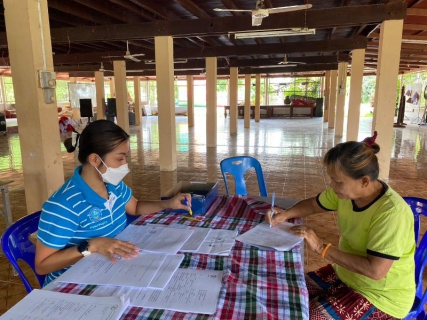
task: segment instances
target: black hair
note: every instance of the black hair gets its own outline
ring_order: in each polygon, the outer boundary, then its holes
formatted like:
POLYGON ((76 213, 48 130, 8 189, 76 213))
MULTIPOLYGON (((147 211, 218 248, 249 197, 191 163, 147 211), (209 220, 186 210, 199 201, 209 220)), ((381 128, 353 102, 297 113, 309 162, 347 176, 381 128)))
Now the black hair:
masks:
POLYGON ((371 145, 364 142, 348 141, 350 142, 341 143, 329 150, 324 157, 323 162, 327 167, 334 169, 334 172, 343 174, 355 180, 360 179, 365 176, 369 176, 373 182, 377 180, 379 175, 379 168, 378 159, 376 155, 380 150, 379 145, 374 142, 371 145))
POLYGON ((79 133, 73 129, 73 132, 76 133, 76 138, 74 146, 72 143, 72 138, 68 138, 63 141, 64 145, 68 153, 71 153, 75 151, 78 144, 79 143, 80 133, 79 133))
POLYGON ((87 163, 88 156, 93 153, 99 155, 103 161, 106 154, 110 153, 120 145, 128 140, 129 136, 122 128, 111 121, 107 120, 98 120, 91 123, 87 126, 85 128, 80 135, 78 160, 83 164, 87 163))

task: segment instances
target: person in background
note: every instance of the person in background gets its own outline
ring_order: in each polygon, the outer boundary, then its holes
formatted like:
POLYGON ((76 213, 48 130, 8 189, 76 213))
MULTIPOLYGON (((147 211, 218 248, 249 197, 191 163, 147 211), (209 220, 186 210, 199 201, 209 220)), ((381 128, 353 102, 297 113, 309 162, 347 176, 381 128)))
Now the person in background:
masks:
POLYGON ((92 253, 96 252, 106 256, 113 262, 119 257, 128 259, 137 255, 139 248, 131 243, 114 239, 117 234, 124 229, 127 223, 126 213, 132 215, 142 215, 154 213, 168 208, 190 210, 189 206, 181 204, 186 198, 191 204, 191 194, 178 194, 172 199, 161 201, 139 201, 132 196, 132 191, 122 180, 129 172, 126 157, 129 151, 129 135, 121 128, 112 122, 105 120, 99 120, 91 123, 82 131, 78 143, 79 147, 78 158, 82 165, 76 168, 72 177, 67 181, 44 203, 40 219, 37 237, 35 265, 36 272, 42 275, 46 274, 45 286, 82 258, 92 253))
POLYGON ((310 319, 385 319, 404 318, 412 307, 415 295, 415 267, 414 260, 415 244, 413 212, 402 198, 384 182, 378 179, 379 166, 376 154, 380 148, 375 142, 376 132, 373 137, 367 138, 362 142, 351 141, 339 144, 327 152, 323 160, 331 180, 330 187, 315 197, 303 200, 287 210, 274 209, 274 215, 270 218, 271 211, 266 214, 266 220, 274 226, 291 218, 300 218, 327 211, 336 211, 340 238, 338 248, 326 243, 317 236, 314 230, 304 225, 292 227, 291 232, 305 239, 308 248, 334 264, 306 274, 306 280, 310 301, 309 305, 310 319))

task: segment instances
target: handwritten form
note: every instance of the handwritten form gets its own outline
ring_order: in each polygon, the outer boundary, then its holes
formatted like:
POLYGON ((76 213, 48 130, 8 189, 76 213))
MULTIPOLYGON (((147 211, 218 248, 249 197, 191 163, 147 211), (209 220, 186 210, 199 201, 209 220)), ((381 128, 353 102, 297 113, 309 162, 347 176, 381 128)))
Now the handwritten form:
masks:
POLYGON ((235 239, 237 235, 237 230, 211 229, 208 235, 199 248, 195 253, 203 254, 207 254, 225 256, 229 255, 233 246, 235 242, 235 239))
POLYGON ((125 286, 146 287, 150 286, 152 281, 155 288, 163 288, 171 278, 174 272, 179 266, 185 255, 177 255, 170 257, 164 254, 148 253, 141 252, 138 256, 128 260, 124 259, 120 259, 116 263, 112 263, 108 258, 100 254, 94 253, 82 259, 55 280, 55 282, 64 282, 84 284, 95 284, 99 285, 106 284, 125 286))
POLYGON ((272 228, 269 227, 269 224, 264 221, 248 231, 243 234, 238 236, 235 240, 248 244, 260 247, 263 249, 273 249, 279 251, 289 251, 296 245, 303 241, 303 238, 294 235, 289 233, 289 229, 296 225, 289 223, 283 223, 276 226, 272 228))
POLYGON ((130 225, 115 237, 118 239, 125 241, 129 241, 140 248, 141 250, 146 251, 157 252, 171 254, 176 254, 183 245, 190 237, 194 231, 188 229, 166 228, 151 226, 150 225, 144 226, 130 225))
POLYGON ((191 312, 205 314, 214 314, 216 310, 223 275, 223 271, 203 270, 183 269, 179 268, 176 272, 164 290, 144 288, 117 287, 107 286, 100 286, 93 292, 92 296, 100 297, 111 296, 117 297, 123 295, 130 300, 130 305, 139 307, 150 308, 163 309, 184 312, 191 312))
POLYGON ((121 299, 120 296, 116 297, 96 297, 56 292, 51 291, 34 289, 31 293, 26 296, 12 308, 3 315, 0 318, 6 320, 55 320, 59 319, 64 320, 81 320, 85 319, 98 320, 118 320, 129 304, 128 300, 121 299))

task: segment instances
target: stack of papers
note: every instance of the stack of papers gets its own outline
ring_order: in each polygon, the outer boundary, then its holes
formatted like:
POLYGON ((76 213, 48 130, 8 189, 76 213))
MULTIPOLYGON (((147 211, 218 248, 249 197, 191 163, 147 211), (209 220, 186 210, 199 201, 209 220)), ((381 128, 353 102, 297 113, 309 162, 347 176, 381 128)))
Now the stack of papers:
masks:
POLYGON ((64 293, 34 289, 31 293, 26 296, 12 308, 0 317, 0 319, 9 320, 38 320, 42 319, 47 320, 55 320, 59 319, 64 320, 87 319, 96 320, 118 320, 129 305, 129 300, 117 296, 101 297, 96 297, 64 293))
POLYGON ((264 221, 252 229, 243 234, 239 236, 235 239, 246 244, 249 244, 260 248, 266 250, 289 251, 295 246, 303 241, 303 238, 296 236, 292 234, 287 231, 296 224, 286 223, 286 222, 271 228, 268 223, 264 221))

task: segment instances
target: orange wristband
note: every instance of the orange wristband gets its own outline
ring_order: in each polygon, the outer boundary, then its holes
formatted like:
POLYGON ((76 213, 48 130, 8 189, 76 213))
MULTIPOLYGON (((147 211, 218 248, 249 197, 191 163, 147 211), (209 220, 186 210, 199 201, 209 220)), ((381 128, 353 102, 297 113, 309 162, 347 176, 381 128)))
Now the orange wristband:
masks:
POLYGON ((323 250, 321 254, 321 257, 324 258, 325 258, 325 256, 327 252, 330 248, 332 246, 331 242, 330 244, 329 242, 323 250))

